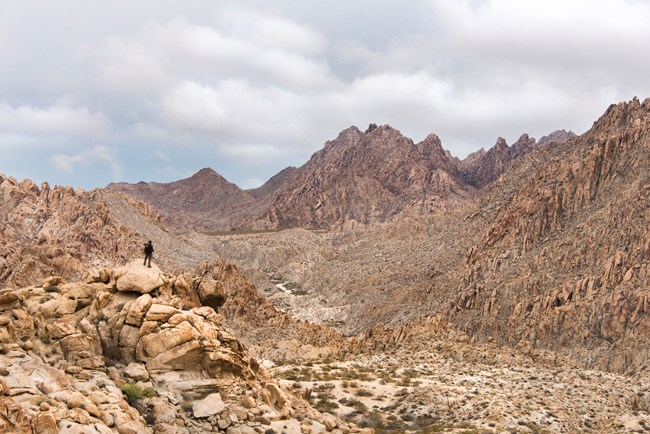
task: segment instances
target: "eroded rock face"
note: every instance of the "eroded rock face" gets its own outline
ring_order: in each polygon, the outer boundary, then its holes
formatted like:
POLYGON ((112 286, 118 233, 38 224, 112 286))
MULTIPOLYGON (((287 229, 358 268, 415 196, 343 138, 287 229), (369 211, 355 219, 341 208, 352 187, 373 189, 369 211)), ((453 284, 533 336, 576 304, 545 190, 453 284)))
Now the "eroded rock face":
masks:
MULTIPOLYGON (((189 307, 199 295, 187 296, 188 288, 174 287, 177 277, 133 263, 121 270, 113 270, 110 281, 66 283, 61 277, 44 279, 42 286, 0 290, 0 399, 0 431, 26 433, 142 433, 165 432, 200 433, 221 427, 253 431, 249 424, 261 417, 270 424, 298 416, 305 422, 317 424, 322 416, 303 401, 278 385, 258 363, 243 343, 225 328, 223 316, 207 306, 189 307), (129 284, 119 283, 127 275, 129 284), (151 280, 156 282, 154 289, 149 290, 151 280)), ((202 290, 202 297, 209 298, 232 283, 211 278, 195 277, 188 281, 202 290)), ((87 273, 100 276, 106 273, 87 273)))
MULTIPOLYGON (((89 264, 93 263, 98 266, 106 265, 139 252, 139 236, 130 230, 118 224, 112 217, 99 192, 85 192, 67 187, 51 187, 45 182, 39 187, 29 180, 20 182, 0 174, 0 285, 26 286, 43 277, 54 274, 66 277, 80 278, 83 273, 90 269, 89 264)), ((105 280, 105 276, 93 276, 92 279, 105 280)))

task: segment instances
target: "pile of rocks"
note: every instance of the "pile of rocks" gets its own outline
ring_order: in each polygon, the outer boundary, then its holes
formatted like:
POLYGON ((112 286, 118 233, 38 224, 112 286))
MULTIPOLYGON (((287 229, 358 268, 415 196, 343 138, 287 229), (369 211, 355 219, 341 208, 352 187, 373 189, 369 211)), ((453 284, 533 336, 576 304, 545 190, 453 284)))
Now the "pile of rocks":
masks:
POLYGON ((301 397, 280 386, 249 352, 245 345, 227 330, 220 313, 200 303, 219 298, 223 283, 206 278, 190 278, 165 274, 155 266, 148 268, 135 261, 118 269, 95 269, 87 271, 83 282, 67 283, 58 275, 45 279, 40 286, 0 289, 0 432, 39 433, 179 433, 228 432, 232 434, 260 432, 360 432, 358 427, 318 413, 301 397))

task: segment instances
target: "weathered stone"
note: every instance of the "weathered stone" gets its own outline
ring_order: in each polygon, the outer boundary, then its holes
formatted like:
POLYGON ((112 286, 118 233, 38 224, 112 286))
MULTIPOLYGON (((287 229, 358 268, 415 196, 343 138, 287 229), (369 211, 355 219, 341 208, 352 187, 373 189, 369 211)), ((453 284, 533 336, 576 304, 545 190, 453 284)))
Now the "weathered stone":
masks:
POLYGON ((31 420, 31 424, 32 432, 40 434, 58 434, 58 429, 56 420, 55 416, 51 413, 45 413, 41 412, 33 416, 31 420))
POLYGON ((337 419, 332 415, 324 412, 323 417, 323 423, 328 431, 331 431, 337 427, 338 423, 337 419))
POLYGON ((152 304, 152 297, 148 294, 144 294, 136 299, 135 303, 132 303, 127 315, 126 319, 126 323, 133 326, 140 327, 149 309, 152 304))
POLYGON ((162 273, 158 267, 154 265, 150 268, 143 265, 137 260, 134 261, 116 270, 115 269, 116 288, 120 291, 130 291, 145 294, 161 287, 165 282, 162 273))
POLYGON ((231 421, 227 418, 225 419, 219 419, 217 422, 217 427, 221 430, 225 430, 231 425, 231 421))
POLYGON ((139 382, 145 382, 149 380, 149 373, 146 369, 145 366, 139 363, 130 363, 123 371, 126 376, 135 380, 139 382))
POLYGON ((221 397, 218 393, 213 393, 198 401, 195 401, 192 406, 192 410, 194 417, 199 418, 206 418, 213 415, 221 413, 224 409, 225 405, 221 397))
POLYGON ((45 288, 55 287, 63 283, 63 278, 60 276, 50 276, 43 279, 41 286, 45 288))
POLYGON ((245 396, 240 399, 240 404, 244 407, 248 409, 251 409, 256 407, 257 405, 253 397, 249 396, 245 396))

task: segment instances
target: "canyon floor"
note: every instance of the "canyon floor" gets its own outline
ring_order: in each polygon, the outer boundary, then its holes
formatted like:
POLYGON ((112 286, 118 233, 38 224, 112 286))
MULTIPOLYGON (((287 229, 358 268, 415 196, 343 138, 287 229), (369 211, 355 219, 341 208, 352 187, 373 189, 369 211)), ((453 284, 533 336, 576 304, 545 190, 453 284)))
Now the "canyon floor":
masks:
POLYGON ((332 413, 343 419, 384 432, 536 433, 650 433, 650 418, 646 407, 650 398, 650 379, 581 369, 549 353, 536 356, 488 346, 476 346, 445 342, 431 342, 428 348, 326 360, 315 362, 275 366, 272 370, 274 376, 283 379, 284 384, 306 395, 315 408, 332 413))

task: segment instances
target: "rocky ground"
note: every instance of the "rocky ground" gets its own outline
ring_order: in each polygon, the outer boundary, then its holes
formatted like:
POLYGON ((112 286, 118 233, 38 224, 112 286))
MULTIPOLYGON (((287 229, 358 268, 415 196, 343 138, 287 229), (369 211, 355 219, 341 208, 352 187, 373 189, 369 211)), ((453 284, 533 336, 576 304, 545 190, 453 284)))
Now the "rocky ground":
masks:
POLYGON ((645 376, 624 376, 577 368, 567 360, 547 358, 544 362, 511 350, 498 349, 490 346, 479 347, 447 342, 431 342, 428 349, 415 351, 396 351, 382 354, 354 356, 311 363, 276 366, 271 371, 275 377, 282 378, 285 385, 310 396, 310 402, 318 409, 331 412, 343 419, 375 428, 382 432, 399 432, 414 430, 420 432, 508 433, 603 433, 650 432, 650 380, 645 376))

